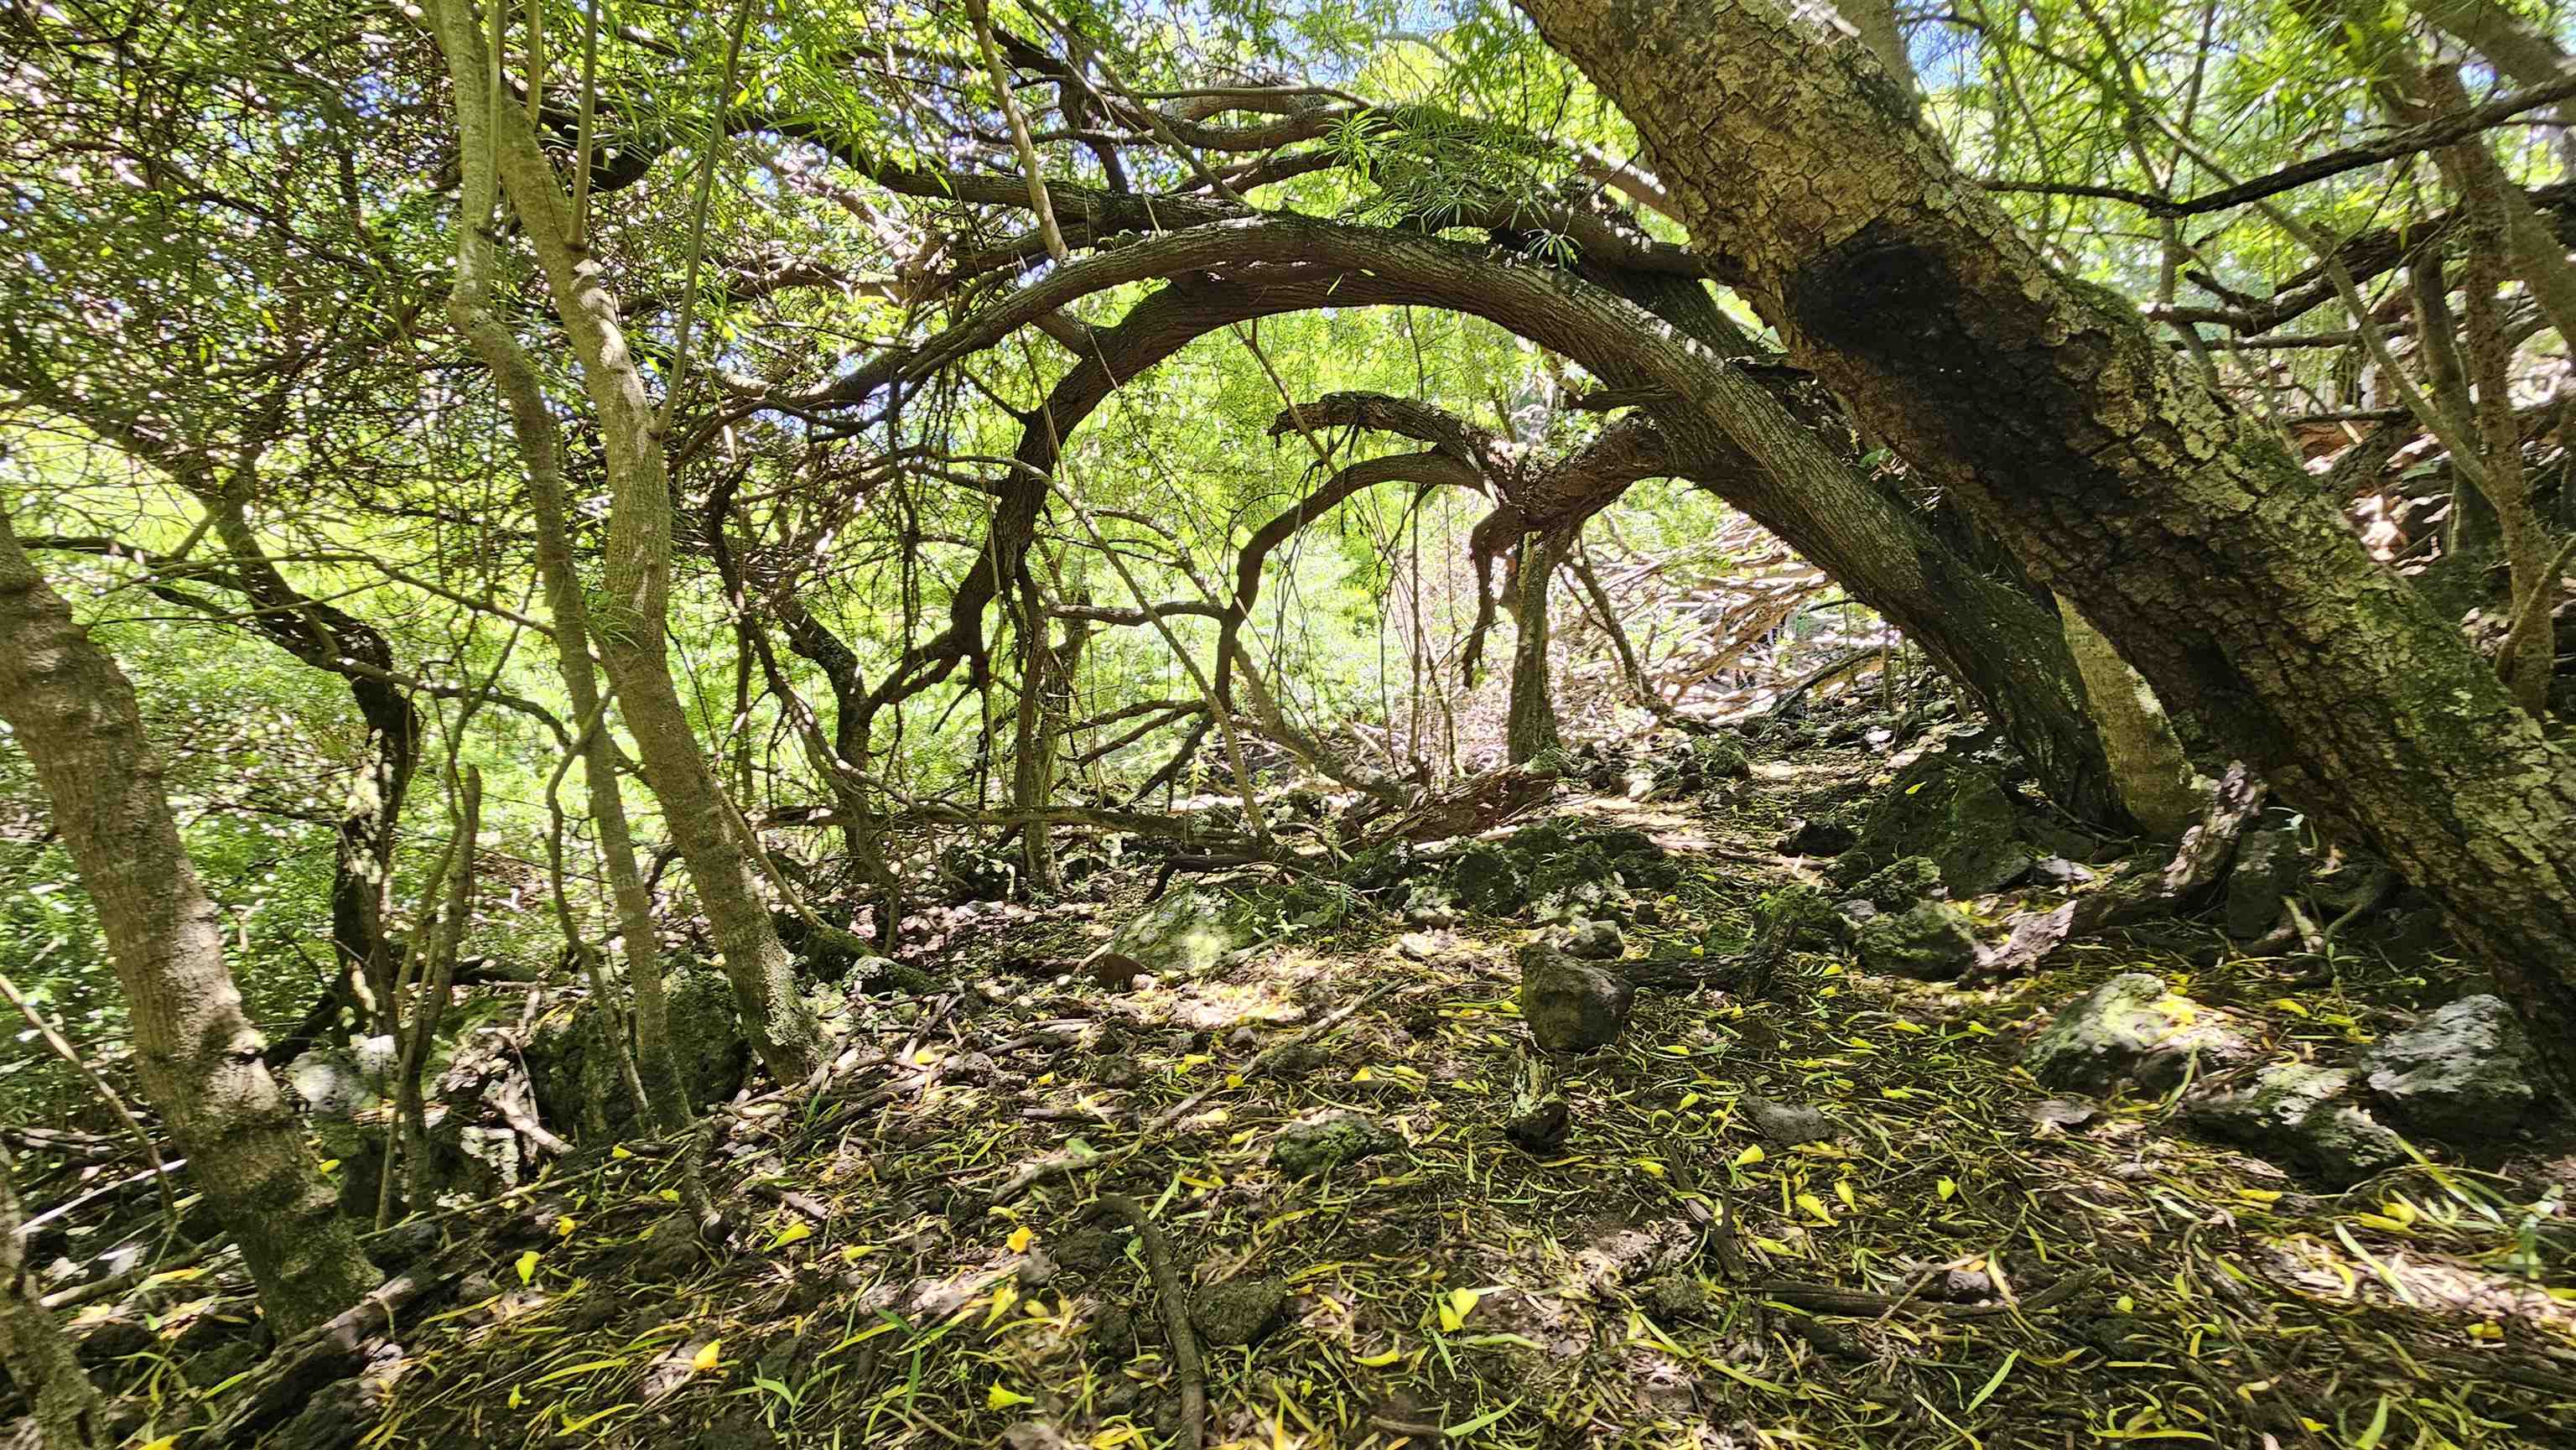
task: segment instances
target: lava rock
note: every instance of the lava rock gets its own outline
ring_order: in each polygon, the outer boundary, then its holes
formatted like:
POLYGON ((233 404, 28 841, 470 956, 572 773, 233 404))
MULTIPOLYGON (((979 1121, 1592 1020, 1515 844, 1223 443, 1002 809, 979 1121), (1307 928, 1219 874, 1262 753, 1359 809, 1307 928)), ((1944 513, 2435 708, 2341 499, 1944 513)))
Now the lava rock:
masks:
POLYGON ((2032 865, 2030 880, 2035 885, 2062 890, 2084 884, 2094 879, 2096 873, 2089 868, 2065 857, 2052 855, 2038 859, 2032 865))
POLYGON ((1469 910, 1491 915, 1512 915, 1529 904, 1530 882, 1512 853, 1493 843, 1477 843, 1459 854, 1451 873, 1452 886, 1459 905, 1469 910))
POLYGON ((1625 952, 1627 943, 1617 924, 1604 921, 1583 921, 1575 924, 1569 932, 1563 949, 1567 954, 1580 959, 1600 961, 1618 960, 1625 952))
POLYGON ((2297 889, 2306 873, 2307 864, 2294 832, 2285 825, 2269 825, 2247 832, 2240 841, 2227 881, 2222 918, 2223 928, 2232 939, 2249 940, 2264 936, 2282 919, 2284 898, 2297 889))
POLYGON ((1191 1319, 1206 1344, 1217 1347, 1250 1345, 1267 1333, 1283 1314, 1289 1296, 1285 1281, 1276 1277, 1233 1281, 1202 1289, 1191 1306, 1191 1319))
POLYGON ((1610 1045, 1624 1033, 1634 1001, 1634 986, 1616 967, 1581 960, 1534 943, 1519 952, 1521 1009, 1534 1041, 1546 1051, 1586 1052, 1610 1045))
POLYGON ((1834 1140, 1840 1133, 1834 1118, 1812 1107, 1781 1103, 1765 1098, 1748 1096, 1742 1100, 1741 1107, 1757 1133, 1776 1147, 1792 1147, 1805 1143, 1834 1140))
POLYGON ((2357 1100, 2358 1075, 2350 1070, 2326 1069, 2303 1063, 2284 1062, 2265 1067, 2250 1086, 2201 1096, 2184 1104, 2183 1119, 2199 1130, 2280 1165, 2311 1173, 2335 1187, 2346 1187, 2407 1158, 2402 1139, 2370 1116, 2357 1100))
POLYGON ((1853 885, 1850 895, 1869 901, 1878 907, 1893 911, 1942 894, 1943 880, 1939 866, 1928 856, 1908 856, 1870 874, 1853 885))
POLYGON ((1741 778, 1750 775, 1750 761, 1744 746, 1730 735, 1710 735, 1694 738, 1690 748, 1691 761, 1702 778, 1710 780, 1741 778))
POLYGON ((2501 999, 2487 993, 2455 1000, 2425 1017, 2416 1026, 2382 1040, 2362 1060, 2369 1094, 2392 1118, 2425 1134, 2458 1142, 2489 1140, 2511 1135, 2541 1101, 2538 1060, 2520 1023, 2501 999))
POLYGON ((2031 1044, 2023 1061, 2036 1080, 2052 1088, 2107 1095, 2125 1080, 2149 1091, 2164 1091, 2180 1083, 2195 1053, 2210 1067, 2239 1065, 2252 1059, 2252 1050, 2230 1016, 2168 991, 2163 979, 2147 973, 2129 973, 2113 978, 2063 1010, 2031 1044))
POLYGON ((1508 1121, 1503 1130, 1506 1138, 1516 1146, 1536 1156, 1545 1157, 1552 1156, 1561 1150, 1570 1131, 1571 1117, 1569 1105, 1562 1099, 1552 1099, 1508 1121))
POLYGON ((1857 832, 1847 823, 1830 818, 1805 818, 1792 821, 1790 827, 1776 842, 1775 849, 1782 855, 1813 857, 1837 855, 1852 848, 1857 839, 1857 832))
POLYGON ((1978 960, 1977 937, 1963 914, 1945 902, 1926 900, 1900 912, 1879 916, 1860 927, 1855 944, 1862 966, 1868 971, 1928 981, 1945 981, 1957 978, 1978 960))
POLYGON ((1273 1141, 1272 1164, 1285 1176, 1294 1180, 1326 1172, 1336 1167, 1404 1146, 1402 1138, 1365 1113, 1340 1112, 1284 1126, 1273 1141))

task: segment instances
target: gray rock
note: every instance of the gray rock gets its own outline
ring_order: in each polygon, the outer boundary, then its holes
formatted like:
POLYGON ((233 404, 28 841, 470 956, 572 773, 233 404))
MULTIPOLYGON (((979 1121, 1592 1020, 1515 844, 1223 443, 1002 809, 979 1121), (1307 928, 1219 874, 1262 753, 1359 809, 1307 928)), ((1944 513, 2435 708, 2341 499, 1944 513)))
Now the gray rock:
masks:
POLYGON ((1790 1147, 1809 1142, 1830 1141, 1839 1135, 1839 1127, 1833 1118, 1811 1107, 1781 1103, 1764 1098, 1748 1096, 1741 1101, 1744 1112, 1758 1134, 1775 1146, 1790 1147))
POLYGON ((1838 936, 1847 943, 1856 940, 1859 930, 1882 914, 1876 904, 1868 900, 1855 898, 1834 903, 1833 909, 1837 922, 1838 936))
POLYGON ((1458 904, 1468 910, 1493 915, 1515 914, 1528 904, 1530 889, 1529 880, 1512 854, 1494 843, 1478 843, 1461 852, 1453 866, 1451 879, 1458 904))
POLYGON ((1201 1289, 1191 1308, 1191 1319, 1206 1344, 1223 1347, 1251 1344, 1267 1333, 1283 1313, 1289 1296, 1285 1281, 1276 1277, 1233 1281, 1201 1289))
POLYGON ((1900 912, 1879 916, 1859 927, 1855 944, 1862 966, 1868 971, 1929 981, 1954 980, 1976 962, 1978 945, 1976 935, 1963 914, 1945 902, 1926 900, 1900 912))
POLYGON ((1364 1113, 1340 1112, 1282 1127, 1273 1142, 1272 1163, 1285 1176, 1294 1180, 1325 1172, 1344 1164, 1403 1147, 1403 1139, 1364 1113))
MULTIPOLYGON (((538 1116, 559 1134, 598 1141, 628 1134, 635 1126, 633 1106, 624 1089, 606 1018, 586 999, 568 1013, 558 1012, 541 1019, 521 1051, 538 1116)), ((676 1066, 693 1109, 731 1098, 748 1079, 753 1054, 740 1022, 731 982, 713 969, 688 964, 667 976, 665 984, 668 1026, 676 1066)))
POLYGON ((1626 949, 1625 938, 1617 924, 1605 921, 1583 921, 1574 925, 1568 935, 1564 950, 1569 955, 1586 960, 1613 961, 1621 957, 1626 949))
POLYGON ((2240 941, 2258 938, 2269 932, 2282 916, 2284 897, 2296 890, 2306 871, 2306 861, 2293 831, 2284 825, 2268 825, 2247 833, 2240 842, 2227 881, 2222 919, 2225 932, 2240 941))
POLYGON ((1248 910, 1238 901, 1206 886, 1171 890, 1141 914, 1124 923, 1106 946, 1110 953, 1131 959, 1145 971, 1161 978, 1201 976, 1215 969, 1228 955, 1253 945, 1258 938, 1248 910))
POLYGON ((2094 880, 2096 873, 2088 867, 2062 856, 2051 855, 2033 862, 2030 880, 2036 885, 2059 889, 2066 889, 2094 880))
POLYGON ((2126 1080, 2148 1091, 2165 1091, 2179 1084, 2195 1053, 2207 1068, 2250 1062, 2253 1052, 2229 1015, 2168 992, 2162 979, 2142 972, 2117 976, 2065 1008, 2029 1046, 2024 1065, 2044 1086, 2105 1095, 2126 1080))
POLYGON ((2331 1070, 2293 1061, 2267 1066, 2249 1087, 2201 1096, 2185 1103, 2183 1116, 2194 1128, 2278 1164, 2310 1173, 2337 1187, 2348 1186, 2407 1158, 2401 1139, 2369 1115, 2357 1100, 2358 1075, 2350 1070, 2331 1070))
POLYGON ((2423 1018, 2416 1026, 2380 1041, 2361 1061, 2370 1095, 2394 1120, 2431 1136, 2464 1142, 2502 1138, 2518 1129, 2540 1101, 2539 1063, 2521 1024, 2497 996, 2482 994, 2456 1000, 2423 1018))
POLYGON ((2035 853, 2022 838, 2013 802, 1991 770, 1954 750, 1926 755, 1903 769, 1871 805, 1855 845, 1863 869, 1919 855, 1934 862, 1949 896, 1964 899, 2000 889, 2026 876, 2035 853))
POLYGON ((1588 1052, 1614 1043, 1627 1027, 1634 996, 1633 984, 1615 966, 1580 960, 1535 943, 1519 951, 1521 1008, 1534 1041, 1543 1049, 1562 1052, 1588 1052))

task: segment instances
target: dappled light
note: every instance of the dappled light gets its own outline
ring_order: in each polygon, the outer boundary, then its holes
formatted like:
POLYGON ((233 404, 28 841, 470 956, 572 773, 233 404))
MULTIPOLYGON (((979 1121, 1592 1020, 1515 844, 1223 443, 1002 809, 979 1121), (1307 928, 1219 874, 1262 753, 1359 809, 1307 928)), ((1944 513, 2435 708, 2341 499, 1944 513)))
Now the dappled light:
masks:
POLYGON ((509 1446, 1303 1450, 2200 1445, 2449 1450, 2562 1443, 2576 1419, 2576 511, 2566 427, 2576 316, 2576 39, 2550 8, 2471 0, 2372 5, 1349 3, 803 5, 427 0, 375 9, 100 2, 0 7, 0 1012, 0 1438, 53 1450, 509 1446))

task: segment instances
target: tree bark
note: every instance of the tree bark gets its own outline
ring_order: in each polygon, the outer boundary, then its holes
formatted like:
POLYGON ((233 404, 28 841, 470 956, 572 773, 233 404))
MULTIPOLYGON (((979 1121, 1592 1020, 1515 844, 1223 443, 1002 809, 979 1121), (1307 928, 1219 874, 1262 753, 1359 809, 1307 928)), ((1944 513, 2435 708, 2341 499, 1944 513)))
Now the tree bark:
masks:
POLYGON ((162 787, 161 764, 145 742, 133 688, 115 662, 77 625, 64 601, 47 586, 0 515, 0 714, 12 727, 52 802, 54 822, 94 900, 127 1005, 139 1076, 217 1214, 238 1241, 265 1310, 282 1337, 324 1321, 354 1303, 379 1281, 318 1170, 297 1120, 261 1061, 261 1044, 224 962, 218 912, 193 873, 162 787))
POLYGON ((1629 115, 1697 237, 1725 240, 1743 282, 1784 318, 1793 356, 1851 401, 1860 420, 1933 480, 1965 499, 2036 577, 2073 599, 2175 709, 2198 712, 2218 741, 2263 770, 2286 799, 2367 842, 2437 899, 2563 1065, 2576 1054, 2576 775, 2451 624, 2355 540, 2337 510, 2266 430, 2189 377, 2120 296, 2058 275, 1971 180, 1960 176, 1853 41, 1770 0, 1520 0, 1548 39, 1629 115))
POLYGON ((44 1450, 102 1450, 109 1442, 102 1401, 80 1362, 74 1345, 52 1313, 43 1306, 39 1289, 25 1262, 25 1243, 21 1236, 22 1212, 12 1184, 13 1168, 4 1149, 0 1151, 0 1362, 28 1405, 44 1450))
POLYGON ((754 877, 753 864, 671 678, 666 643, 672 526, 670 479, 652 404, 624 333, 617 304, 600 280, 601 266, 577 240, 568 200, 523 111, 493 97, 487 72, 492 62, 470 6, 463 0, 432 0, 430 26, 448 62, 461 145, 494 157, 500 181, 534 250, 581 369, 603 444, 611 497, 602 598, 589 613, 599 648, 651 788, 700 898, 755 1048, 780 1082, 797 1082, 812 1072, 821 1050, 820 1025, 798 991, 793 968, 754 877))
POLYGON ((1514 765, 1525 764, 1559 747, 1558 725, 1551 687, 1549 610, 1552 578, 1561 548, 1545 531, 1524 535, 1518 553, 1514 590, 1516 633, 1507 715, 1507 762, 1514 765))

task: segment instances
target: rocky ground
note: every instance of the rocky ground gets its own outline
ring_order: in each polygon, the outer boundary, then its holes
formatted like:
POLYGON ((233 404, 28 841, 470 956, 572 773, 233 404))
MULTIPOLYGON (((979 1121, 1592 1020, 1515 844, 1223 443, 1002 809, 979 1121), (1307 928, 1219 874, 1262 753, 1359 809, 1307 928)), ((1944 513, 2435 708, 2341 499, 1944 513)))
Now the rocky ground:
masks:
MULTIPOLYGON (((1184 879, 1150 907, 952 910, 933 949, 962 988, 908 1004, 834 994, 848 1050, 820 1091, 739 1099, 716 1115, 714 1193, 735 1222, 729 1249, 703 1250, 679 1211, 672 1145, 571 1152, 525 1186, 380 1243, 419 1283, 392 1333, 300 1381, 171 1373, 156 1430, 221 1421, 180 1444, 812 1446, 2057 1446, 2128 1440, 2351 1447, 2563 1443, 2576 1408, 2576 1283, 2565 1197, 2576 1166, 2505 1019, 2382 885, 2305 856, 2294 820, 2256 818, 2192 911, 2016 960, 2016 924, 2111 885, 2120 848, 2057 826, 1961 744, 1933 771, 1872 749, 1865 728, 1744 754, 1727 741, 1573 762, 1585 785, 1488 839, 1364 856, 1338 878, 1184 879)), ((150 1357, 243 1302, 178 1282, 98 1314, 84 1332, 150 1357)))

